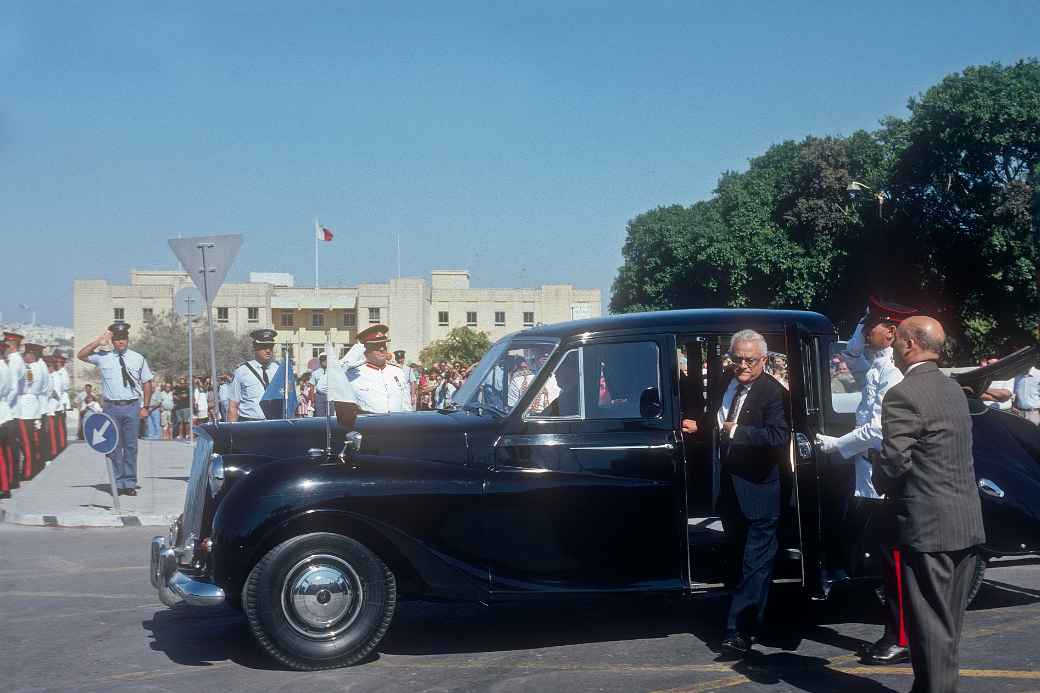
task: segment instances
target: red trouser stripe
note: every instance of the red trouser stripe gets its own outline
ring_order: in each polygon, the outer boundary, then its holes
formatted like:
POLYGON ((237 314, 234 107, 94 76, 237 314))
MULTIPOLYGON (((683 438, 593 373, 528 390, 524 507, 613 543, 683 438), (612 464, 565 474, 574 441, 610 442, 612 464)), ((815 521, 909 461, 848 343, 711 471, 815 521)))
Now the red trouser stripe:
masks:
POLYGON ((22 438, 22 450, 24 458, 24 467, 22 475, 24 479, 30 479, 32 475, 33 462, 32 453, 32 447, 29 432, 27 428, 25 419, 19 419, 19 428, 22 438))
POLYGON ((908 640, 906 632, 904 604, 903 599, 901 553, 900 549, 893 549, 892 554, 895 572, 898 598, 899 626, 899 639, 898 646, 903 647, 908 647, 908 640))
POLYGON ((67 445, 66 415, 63 413, 58 416, 57 420, 59 425, 59 442, 60 450, 64 450, 67 445))
POLYGON ((9 491, 11 485, 8 476, 8 461, 10 454, 7 443, 0 443, 0 492, 5 492, 9 491))
POLYGON ((52 459, 57 456, 58 451, 57 444, 56 417, 52 416, 48 426, 50 434, 50 445, 51 457, 52 459))

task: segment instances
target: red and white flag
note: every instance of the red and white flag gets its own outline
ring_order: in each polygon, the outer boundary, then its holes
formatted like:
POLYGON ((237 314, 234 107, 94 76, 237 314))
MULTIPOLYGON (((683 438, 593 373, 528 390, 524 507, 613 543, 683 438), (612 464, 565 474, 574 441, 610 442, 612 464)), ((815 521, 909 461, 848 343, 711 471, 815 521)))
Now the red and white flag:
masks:
POLYGON ((328 228, 316 223, 316 240, 321 241, 333 241, 333 234, 332 230, 328 228))

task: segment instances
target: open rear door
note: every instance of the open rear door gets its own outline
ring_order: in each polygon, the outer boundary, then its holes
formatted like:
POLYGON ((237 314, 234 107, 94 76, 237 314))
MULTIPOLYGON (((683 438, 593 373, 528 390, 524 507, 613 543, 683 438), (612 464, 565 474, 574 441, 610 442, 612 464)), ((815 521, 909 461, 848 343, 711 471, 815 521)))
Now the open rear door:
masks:
POLYGON ((793 432, 788 455, 788 470, 791 488, 784 490, 791 495, 783 500, 794 505, 795 511, 789 518, 797 523, 797 528, 788 528, 789 531, 796 531, 801 550, 802 584, 812 598, 825 598, 822 582, 823 558, 819 472, 820 468, 814 439, 822 424, 820 400, 821 386, 818 343, 811 335, 794 325, 788 325, 785 330, 791 407, 790 416, 793 432))

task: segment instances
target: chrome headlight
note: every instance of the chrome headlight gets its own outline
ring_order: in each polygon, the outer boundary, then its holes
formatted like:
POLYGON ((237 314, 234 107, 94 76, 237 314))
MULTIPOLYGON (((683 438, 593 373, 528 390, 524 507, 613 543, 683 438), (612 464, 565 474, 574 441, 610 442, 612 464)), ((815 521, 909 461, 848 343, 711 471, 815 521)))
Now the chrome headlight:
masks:
POLYGON ((210 460, 208 476, 210 494, 215 497, 223 487, 225 479, 225 471, 222 456, 218 454, 212 454, 210 460))

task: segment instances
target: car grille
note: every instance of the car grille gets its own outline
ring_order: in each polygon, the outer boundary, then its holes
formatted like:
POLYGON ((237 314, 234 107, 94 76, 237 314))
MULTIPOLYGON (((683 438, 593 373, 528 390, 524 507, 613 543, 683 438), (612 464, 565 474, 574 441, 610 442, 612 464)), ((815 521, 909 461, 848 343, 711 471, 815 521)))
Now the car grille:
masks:
POLYGON ((209 463, 214 445, 213 439, 203 432, 198 431, 181 524, 181 534, 183 541, 178 553, 181 563, 189 564, 194 560, 196 547, 201 536, 201 525, 207 496, 209 463))

